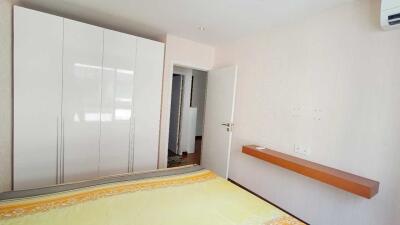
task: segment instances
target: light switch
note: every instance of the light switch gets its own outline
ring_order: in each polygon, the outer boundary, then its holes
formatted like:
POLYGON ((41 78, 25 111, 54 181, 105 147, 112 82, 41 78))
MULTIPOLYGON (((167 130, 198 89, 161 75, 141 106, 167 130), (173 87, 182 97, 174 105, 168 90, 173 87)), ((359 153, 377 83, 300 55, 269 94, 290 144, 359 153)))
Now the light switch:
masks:
POLYGON ((299 153, 297 154, 305 155, 307 156, 311 154, 311 152, 310 148, 307 148, 307 147, 295 144, 294 147, 294 152, 299 153))

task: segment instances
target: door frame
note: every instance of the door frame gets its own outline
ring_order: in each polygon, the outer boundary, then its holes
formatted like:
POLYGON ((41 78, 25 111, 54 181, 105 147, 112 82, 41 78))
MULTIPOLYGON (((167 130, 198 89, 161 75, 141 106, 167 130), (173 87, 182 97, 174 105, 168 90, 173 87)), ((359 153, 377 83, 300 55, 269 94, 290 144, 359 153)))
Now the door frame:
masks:
POLYGON ((205 67, 199 65, 172 60, 171 65, 167 73, 166 82, 168 82, 168 90, 162 90, 162 96, 166 95, 165 103, 163 100, 162 103, 160 115, 160 119, 159 142, 159 152, 158 169, 167 168, 168 162, 168 144, 161 149, 161 140, 168 141, 169 137, 170 118, 171 102, 172 84, 173 74, 174 74, 173 70, 175 66, 204 71, 208 73, 213 68, 205 67), (165 119, 163 121, 163 116, 161 116, 165 113, 164 109, 167 111, 165 119), (167 125, 162 131, 162 124, 167 125), (169 93, 164 93, 167 91, 169 93), (159 156, 163 156, 162 158, 159 156))
MULTIPOLYGON (((179 88, 180 88, 179 92, 178 107, 178 113, 177 117, 178 119, 177 123, 176 140, 175 142, 176 154, 179 154, 180 150, 181 129, 181 123, 182 107, 183 91, 184 79, 184 75, 174 73, 173 76, 179 76, 180 78, 180 84, 179 88)), ((172 99, 172 95, 173 91, 171 88, 171 101, 172 99)), ((171 114, 171 106, 170 108, 170 116, 171 114)), ((168 135, 168 141, 169 139, 169 133, 168 135)), ((170 123, 170 121, 168 122, 170 123)), ((170 125, 172 124, 168 124, 170 125)))

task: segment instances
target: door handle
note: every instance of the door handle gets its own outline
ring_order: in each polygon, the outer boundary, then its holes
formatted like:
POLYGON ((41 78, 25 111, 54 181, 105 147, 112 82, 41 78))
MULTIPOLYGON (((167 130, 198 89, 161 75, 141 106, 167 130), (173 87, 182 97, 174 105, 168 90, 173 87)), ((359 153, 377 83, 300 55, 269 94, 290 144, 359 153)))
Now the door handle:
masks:
POLYGON ((232 127, 233 125, 233 123, 222 123, 221 125, 229 127, 232 127))
POLYGON ((65 132, 64 119, 62 116, 61 123, 61 147, 60 164, 60 183, 64 183, 64 162, 65 144, 65 132))
POLYGON ((56 141, 56 184, 57 184, 61 183, 59 182, 60 178, 59 169, 59 160, 60 152, 59 154, 60 149, 59 142, 59 118, 57 115, 57 121, 56 121, 57 123, 56 130, 57 128, 56 132, 57 136, 56 141))
POLYGON ((222 123, 221 125, 228 127, 226 128, 228 132, 232 131, 233 125, 235 124, 231 123, 222 123))

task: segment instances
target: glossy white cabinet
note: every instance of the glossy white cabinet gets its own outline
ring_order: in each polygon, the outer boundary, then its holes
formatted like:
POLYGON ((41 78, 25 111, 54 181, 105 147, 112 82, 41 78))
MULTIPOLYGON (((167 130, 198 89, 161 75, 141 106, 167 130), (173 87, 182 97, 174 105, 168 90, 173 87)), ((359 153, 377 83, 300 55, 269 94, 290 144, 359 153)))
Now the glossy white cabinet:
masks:
POLYGON ((14 189, 17 190, 52 185, 56 184, 57 176, 57 156, 59 140, 57 138, 60 131, 61 89, 62 67, 62 43, 63 33, 62 26, 63 18, 15 6, 14 11, 14 124, 13 129, 14 133, 13 142, 14 150, 13 157, 14 189))
POLYGON ((13 164, 14 190, 25 189, 96 178, 97 177, 129 172, 137 172, 156 169, 158 162, 158 149, 164 48, 164 44, 122 33, 48 14, 15 6, 14 11, 14 142, 13 164))
POLYGON ((128 170, 132 163, 132 151, 131 144, 133 132, 132 116, 134 76, 135 72, 134 68, 136 52, 136 37, 131 35, 105 29, 104 32, 104 51, 103 58, 102 91, 101 128, 100 146, 99 175, 103 176, 128 172, 128 170))
POLYGON ((146 39, 141 38, 137 38, 136 74, 134 80, 134 135, 133 148, 134 156, 133 171, 137 172, 157 169, 158 161, 159 130, 161 106, 162 78, 164 54, 164 44, 146 39))
POLYGON ((64 42, 63 65, 63 100, 62 104, 63 128, 63 157, 62 161, 63 175, 63 182, 69 182, 94 178, 98 176, 99 160, 100 124, 102 74, 103 44, 103 29, 98 27, 67 19, 64 19, 64 42))

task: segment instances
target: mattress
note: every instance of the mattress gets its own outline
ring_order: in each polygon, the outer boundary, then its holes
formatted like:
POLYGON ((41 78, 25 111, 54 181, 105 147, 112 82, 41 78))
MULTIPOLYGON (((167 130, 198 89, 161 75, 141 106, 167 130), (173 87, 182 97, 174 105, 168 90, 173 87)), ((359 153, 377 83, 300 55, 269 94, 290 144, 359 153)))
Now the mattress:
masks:
POLYGON ((187 225, 191 224, 196 225, 295 225, 305 224, 270 204, 211 172, 198 166, 189 166, 189 167, 137 174, 129 174, 81 182, 29 190, 0 193, 0 225, 7 225, 27 224, 32 225, 73 225, 187 225))

